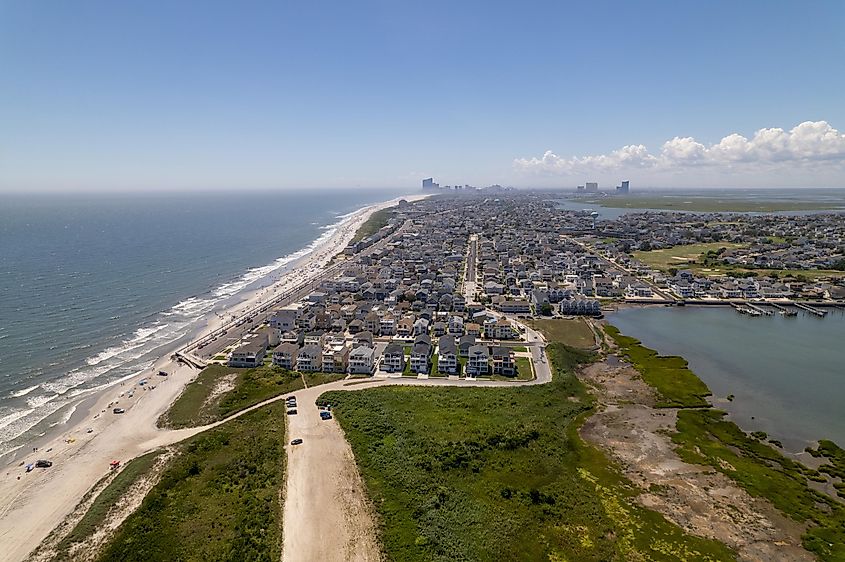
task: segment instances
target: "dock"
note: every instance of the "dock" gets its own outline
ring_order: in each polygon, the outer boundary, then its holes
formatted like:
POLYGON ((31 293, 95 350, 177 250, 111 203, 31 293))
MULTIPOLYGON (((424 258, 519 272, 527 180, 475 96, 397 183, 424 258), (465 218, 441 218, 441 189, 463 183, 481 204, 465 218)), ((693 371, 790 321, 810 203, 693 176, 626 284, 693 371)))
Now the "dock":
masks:
POLYGON ((733 302, 729 304, 739 313, 757 317, 758 316, 762 316, 763 314, 760 309, 756 308, 752 308, 748 306, 744 306, 733 302))
POLYGON ((819 317, 823 317, 827 315, 828 310, 823 310, 809 306, 809 305, 799 302, 792 302, 793 306, 794 306, 819 317))
POLYGON ((770 316, 774 313, 770 310, 762 308, 750 302, 747 302, 746 305, 748 308, 757 312, 761 315, 770 316))
POLYGON ((797 311, 785 307, 777 303, 771 302, 767 302, 766 304, 776 309, 782 316, 789 317, 797 317, 797 311))

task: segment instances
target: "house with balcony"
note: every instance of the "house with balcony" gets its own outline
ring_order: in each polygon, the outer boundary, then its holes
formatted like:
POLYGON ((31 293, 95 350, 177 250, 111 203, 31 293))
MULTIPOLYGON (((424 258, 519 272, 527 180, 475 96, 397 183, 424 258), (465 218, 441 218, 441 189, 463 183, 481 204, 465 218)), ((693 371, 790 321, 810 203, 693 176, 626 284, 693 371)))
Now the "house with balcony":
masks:
POLYGON ((348 372, 351 374, 363 374, 372 375, 374 370, 375 353, 373 348, 365 346, 360 346, 353 349, 349 352, 348 363, 348 372))
POLYGON ((459 374, 460 368, 458 348, 454 337, 449 335, 445 335, 439 338, 437 351, 438 359, 438 372, 442 374, 453 375, 459 374))
POLYGON ((307 344, 300 349, 296 361, 296 370, 302 372, 317 372, 322 370, 322 350, 320 346, 312 343, 313 344, 307 344))
POLYGON ((381 362, 381 370, 391 373, 401 373, 405 367, 405 358, 404 349, 402 345, 396 342, 392 342, 387 345, 382 355, 381 362))
POLYGON ((273 364, 284 369, 291 370, 295 369, 299 350, 299 346, 293 343, 285 342, 276 347, 273 352, 272 359, 273 364))
POLYGON ((476 344, 469 348, 468 353, 468 358, 466 366, 466 377, 472 377, 485 376, 489 375, 490 366, 489 363, 490 356, 489 349, 486 345, 480 345, 476 344))
POLYGON ((517 374, 514 351, 507 347, 500 346, 498 347, 494 347, 491 354, 492 360, 493 373, 496 374, 506 376, 514 376, 517 374))

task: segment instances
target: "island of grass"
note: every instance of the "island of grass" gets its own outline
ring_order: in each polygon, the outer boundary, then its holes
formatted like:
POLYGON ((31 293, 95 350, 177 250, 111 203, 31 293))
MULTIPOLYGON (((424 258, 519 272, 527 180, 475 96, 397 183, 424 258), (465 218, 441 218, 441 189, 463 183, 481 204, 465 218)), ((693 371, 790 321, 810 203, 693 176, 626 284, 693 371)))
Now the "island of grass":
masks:
POLYGON ((765 201, 744 199, 695 196, 668 195, 666 196, 610 196, 590 199, 588 202, 607 208, 640 209, 654 209, 676 211, 709 212, 768 212, 791 211, 826 210, 841 210, 845 208, 842 204, 784 200, 765 201))
POLYGON ((393 560, 734 560, 734 553, 721 543, 690 536, 655 512, 642 508, 634 500, 638 492, 606 459, 601 452, 581 441, 576 430, 594 403, 573 373, 578 364, 592 359, 587 353, 553 342, 547 347, 555 372, 550 384, 515 388, 462 388, 382 387, 351 392, 333 391, 320 398, 332 403, 335 415, 347 436, 381 522, 381 536, 386 558, 393 560))
POLYGON ((821 441, 818 449, 809 451, 815 456, 824 457, 829 463, 815 470, 786 457, 773 447, 744 432, 734 423, 725 418, 725 413, 700 403, 710 390, 688 367, 682 358, 662 357, 633 338, 623 335, 613 326, 605 326, 605 332, 615 340, 620 351, 640 373, 645 381, 657 391, 663 405, 674 405, 679 408, 675 434, 671 437, 679 455, 685 462, 710 466, 726 475, 752 495, 766 499, 786 515, 808 527, 802 538, 804 547, 824 561, 845 560, 845 502, 812 488, 812 482, 828 482, 827 474, 838 491, 839 478, 845 475, 845 452, 830 441, 821 441))
POLYGON ((282 542, 282 515, 280 493, 284 480, 285 454, 284 450, 286 418, 284 404, 269 404, 179 444, 175 455, 164 470, 160 479, 143 501, 140 507, 126 519, 102 549, 97 559, 102 562, 146 562, 152 560, 198 560, 269 561, 280 559, 282 542))
POLYGON ((395 210, 393 206, 373 212, 365 223, 361 225, 351 241, 353 244, 371 236, 387 225, 395 210))
POLYGON ((748 246, 744 244, 721 242, 712 242, 677 246, 662 249, 632 252, 632 256, 639 261, 654 269, 670 273, 675 270, 686 269, 700 276, 728 276, 741 277, 752 276, 759 277, 766 276, 778 278, 817 279, 840 277, 845 277, 845 271, 817 269, 783 269, 753 268, 721 263, 708 263, 706 258, 709 253, 717 252, 723 248, 728 249, 742 248, 748 246))
POLYGON ((305 384, 312 386, 323 384, 344 378, 343 373, 299 373, 282 369, 271 364, 251 369, 241 369, 218 365, 210 365, 203 370, 194 381, 188 384, 183 392, 170 408, 159 420, 159 426, 171 428, 197 427, 218 421, 230 415, 271 398, 304 388, 305 384))

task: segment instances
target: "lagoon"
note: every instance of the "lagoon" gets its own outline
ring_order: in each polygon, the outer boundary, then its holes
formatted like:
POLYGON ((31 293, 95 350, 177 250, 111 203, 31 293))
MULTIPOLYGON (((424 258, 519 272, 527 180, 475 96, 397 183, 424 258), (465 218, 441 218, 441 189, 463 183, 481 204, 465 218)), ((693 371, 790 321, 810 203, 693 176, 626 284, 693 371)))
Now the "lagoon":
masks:
POLYGON ((644 345, 666 355, 679 355, 689 360, 690 368, 712 389, 714 406, 729 411, 731 419, 746 431, 760 430, 783 442, 785 449, 796 452, 820 438, 832 439, 840 445, 845 444, 845 314, 840 310, 833 310, 823 319, 802 312, 797 317, 787 318, 777 315, 766 317, 750 317, 722 307, 640 307, 622 309, 609 315, 608 320, 625 334, 640 339, 644 345))

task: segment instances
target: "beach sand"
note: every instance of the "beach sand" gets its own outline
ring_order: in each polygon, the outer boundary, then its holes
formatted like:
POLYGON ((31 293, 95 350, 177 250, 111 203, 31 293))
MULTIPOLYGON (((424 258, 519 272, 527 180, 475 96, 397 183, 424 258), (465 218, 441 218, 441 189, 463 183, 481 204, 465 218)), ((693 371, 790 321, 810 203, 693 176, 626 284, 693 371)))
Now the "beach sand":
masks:
MULTIPOLYGON (((108 473, 111 460, 118 460, 123 463, 154 448, 177 442, 198 432, 194 430, 164 430, 156 427, 157 420, 179 396, 185 386, 199 373, 197 369, 171 361, 172 349, 151 368, 123 382, 80 398, 76 410, 67 422, 20 452, 0 469, 0 561, 22 561, 74 508, 86 492, 108 473), (53 466, 46 469, 35 468, 27 474, 24 465, 42 458, 52 460, 53 466), (125 408, 125 414, 112 414, 113 407, 125 408), (168 371, 169 377, 157 377, 158 370, 168 371), (149 381, 144 387, 138 384, 144 377, 149 381)), ((399 198, 363 208, 347 216, 327 238, 306 255, 295 261, 289 271, 271 285, 245 294, 243 300, 221 315, 211 314, 205 327, 195 335, 195 341, 232 319, 267 303, 275 296, 318 276, 334 256, 343 250, 363 223, 377 210, 396 205, 400 199, 417 200, 425 196, 418 195, 399 198)))

